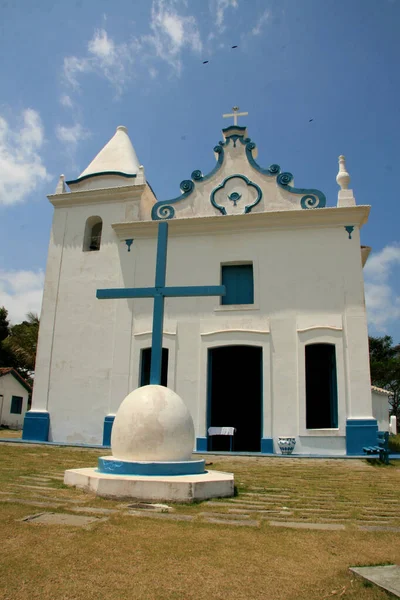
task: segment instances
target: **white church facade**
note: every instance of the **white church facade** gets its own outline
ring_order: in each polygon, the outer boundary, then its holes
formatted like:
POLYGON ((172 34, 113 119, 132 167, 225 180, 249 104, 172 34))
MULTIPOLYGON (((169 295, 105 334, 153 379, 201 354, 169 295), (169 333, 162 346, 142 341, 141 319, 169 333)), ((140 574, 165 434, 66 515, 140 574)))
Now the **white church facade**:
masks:
POLYGON ((157 201, 125 129, 121 126, 80 177, 65 183, 62 175, 54 195, 49 196, 54 212, 45 282, 32 408, 25 417, 23 439, 109 445, 113 417, 128 392, 149 382, 153 310, 153 298, 96 299, 97 289, 154 287, 158 225, 168 221, 167 286, 225 286, 225 295, 166 298, 163 328, 162 383, 176 391, 186 403, 195 423, 197 451, 230 449, 225 437, 209 439, 208 427, 235 427, 234 451, 278 453, 278 437, 296 437, 295 454, 320 455, 362 455, 362 446, 375 444, 378 427, 372 406, 363 271, 369 248, 360 246, 360 229, 368 218, 370 206, 356 205, 342 156, 337 179, 339 186, 337 205, 328 208, 322 191, 295 187, 292 175, 274 164, 265 169, 257 163, 257 149, 244 127, 234 125, 223 129, 223 139, 215 146, 216 166, 208 175, 197 170, 180 185, 181 195, 170 200, 157 201))

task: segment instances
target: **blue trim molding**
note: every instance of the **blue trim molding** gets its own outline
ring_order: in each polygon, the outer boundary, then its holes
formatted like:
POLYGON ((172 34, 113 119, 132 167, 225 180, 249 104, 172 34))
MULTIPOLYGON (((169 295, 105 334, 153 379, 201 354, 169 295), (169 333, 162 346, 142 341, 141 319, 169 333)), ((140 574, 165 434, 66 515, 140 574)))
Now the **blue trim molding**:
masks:
POLYGON ((115 415, 107 415, 104 420, 103 429, 103 440, 102 445, 105 446, 110 447, 111 445, 111 434, 114 421, 115 417, 115 415))
MULTIPOLYGON (((238 141, 245 147, 245 153, 250 166, 263 175, 270 177, 276 177, 277 185, 291 194, 302 195, 300 202, 301 209, 307 209, 324 208, 326 205, 326 198, 323 192, 317 189, 297 188, 291 185, 294 176, 288 172, 281 173, 281 169, 279 165, 275 164, 270 165, 267 169, 260 166, 253 157, 253 152, 256 148, 256 144, 249 138, 245 137, 246 127, 234 125, 223 129, 226 141, 219 141, 214 150, 217 156, 217 163, 213 170, 204 176, 201 170, 194 170, 191 175, 191 179, 182 181, 180 185, 182 193, 180 196, 167 200, 158 202, 153 205, 151 213, 152 220, 166 220, 174 218, 175 212, 173 205, 185 199, 192 193, 195 188, 195 184, 209 179, 214 176, 221 167, 224 161, 224 147, 226 147, 232 142, 235 149, 238 141)), ((77 180, 69 183, 74 183, 81 180, 77 180)))
POLYGON ((128 249, 128 252, 132 251, 131 250, 131 246, 133 242, 133 239, 126 239, 125 242, 128 249))
POLYGON ((49 428, 50 424, 50 416, 47 411, 39 412, 30 411, 25 413, 22 437, 23 440, 36 441, 48 441, 49 428))
POLYGON ((274 454, 274 447, 273 438, 261 438, 261 453, 270 454, 274 454))
MULTIPOLYGON (((251 204, 246 206, 243 212, 246 214, 251 212, 252 208, 257 205, 260 201, 262 197, 262 192, 260 187, 256 184, 250 181, 246 176, 239 174, 234 174, 224 179, 222 183, 213 190, 210 197, 211 204, 218 210, 220 211, 222 215, 226 215, 226 209, 215 201, 215 195, 219 190, 223 189, 228 181, 233 179, 238 178, 242 180, 250 187, 254 188, 257 192, 257 197, 255 201, 251 204)), ((241 195, 234 191, 230 196, 227 196, 228 200, 234 194, 236 194, 236 202, 239 200, 241 195)))
POLYGON ((196 438, 196 451, 199 452, 207 452, 208 444, 208 442, 207 437, 200 437, 196 438))
POLYGON ((377 442, 378 425, 376 419, 347 419, 346 426, 346 451, 347 455, 363 455, 363 446, 375 446, 377 442))
POLYGON ((205 469, 205 459, 198 459, 186 461, 164 461, 156 462, 119 460, 112 457, 100 457, 98 460, 98 472, 105 473, 121 476, 119 475, 156 476, 170 476, 200 474, 204 473, 205 469))
POLYGON ((348 234, 349 238, 347 239, 352 239, 352 234, 354 230, 354 226, 344 226, 345 229, 348 234))
POLYGON ((185 199, 192 193, 195 188, 195 182, 205 181, 210 178, 219 170, 223 163, 224 159, 224 151, 222 145, 219 144, 213 148, 218 157, 216 166, 211 172, 204 176, 200 170, 196 170, 192 172, 192 180, 185 180, 181 182, 180 187, 182 194, 175 198, 164 201, 160 201, 154 204, 151 212, 152 220, 164 220, 172 219, 175 215, 175 211, 172 205, 185 199))
POLYGON ((128 178, 136 178, 137 174, 129 174, 117 171, 103 171, 105 172, 100 172, 86 175, 73 180, 66 181, 66 184, 69 185, 79 183, 87 179, 95 177, 113 175, 128 178))

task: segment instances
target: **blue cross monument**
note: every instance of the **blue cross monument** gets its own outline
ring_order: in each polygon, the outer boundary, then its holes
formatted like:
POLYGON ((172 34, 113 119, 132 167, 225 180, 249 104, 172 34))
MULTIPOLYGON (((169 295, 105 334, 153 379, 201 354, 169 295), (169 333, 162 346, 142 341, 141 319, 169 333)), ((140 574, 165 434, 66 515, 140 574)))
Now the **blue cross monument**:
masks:
POLYGON ((158 226, 158 236, 156 265, 155 286, 146 288, 97 289, 96 297, 100 299, 143 298, 154 298, 153 317, 150 384, 161 385, 162 349, 163 326, 164 316, 164 302, 166 297, 223 296, 226 294, 225 286, 220 285, 216 286, 191 286, 169 287, 165 286, 166 278, 168 222, 161 222, 158 226))

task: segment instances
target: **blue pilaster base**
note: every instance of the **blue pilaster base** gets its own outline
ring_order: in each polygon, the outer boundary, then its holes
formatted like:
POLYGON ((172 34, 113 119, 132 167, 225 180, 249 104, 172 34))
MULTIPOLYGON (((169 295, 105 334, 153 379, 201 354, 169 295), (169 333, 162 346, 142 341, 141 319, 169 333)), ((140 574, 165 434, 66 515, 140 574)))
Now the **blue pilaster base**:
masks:
POLYGON ((196 439, 196 451, 201 452, 206 452, 208 448, 207 437, 199 437, 197 438, 196 439))
POLYGON ((346 423, 346 451, 347 455, 363 455, 363 446, 376 446, 377 442, 378 425, 376 419, 348 419, 346 423))
POLYGON ((271 438, 262 438, 261 441, 261 452, 264 453, 269 454, 273 454, 274 452, 274 448, 273 439, 271 438))
POLYGON ((104 420, 103 431, 103 446, 111 446, 111 434, 114 421, 115 417, 115 415, 107 415, 104 420))
POLYGON ((40 412, 30 411, 25 413, 22 437, 23 440, 36 441, 48 441, 50 421, 50 414, 46 411, 40 412))

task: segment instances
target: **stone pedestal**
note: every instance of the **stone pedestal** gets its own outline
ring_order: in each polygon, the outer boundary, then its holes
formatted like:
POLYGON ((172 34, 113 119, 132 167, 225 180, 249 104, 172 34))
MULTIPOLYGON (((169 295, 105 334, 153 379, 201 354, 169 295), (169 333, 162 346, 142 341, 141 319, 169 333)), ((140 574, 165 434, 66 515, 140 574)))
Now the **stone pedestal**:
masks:
POLYGON ((95 468, 70 469, 65 472, 64 483, 96 494, 96 496, 112 499, 136 499, 144 501, 191 502, 217 497, 228 497, 234 495, 234 474, 215 471, 211 471, 196 475, 154 476, 137 476, 133 475, 127 476, 101 473, 95 468))
POLYGON ((121 405, 115 418, 111 435, 112 456, 98 458, 98 468, 71 469, 65 472, 64 483, 92 492, 99 496, 114 499, 130 499, 150 501, 188 502, 217 497, 228 497, 234 495, 234 474, 215 471, 205 471, 205 460, 191 458, 194 442, 194 427, 190 413, 181 398, 173 391, 162 386, 151 385, 139 388, 127 396, 121 405))

